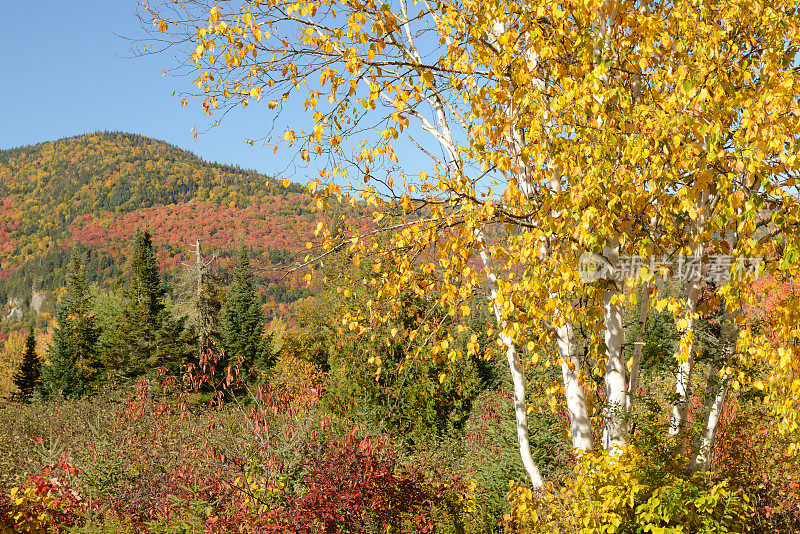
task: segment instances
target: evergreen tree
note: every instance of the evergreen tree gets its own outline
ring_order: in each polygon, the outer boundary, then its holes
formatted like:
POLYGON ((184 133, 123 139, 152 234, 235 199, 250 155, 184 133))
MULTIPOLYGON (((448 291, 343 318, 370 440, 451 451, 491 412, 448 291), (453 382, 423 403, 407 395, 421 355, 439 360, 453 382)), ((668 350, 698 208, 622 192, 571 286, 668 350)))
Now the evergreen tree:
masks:
POLYGON ((249 370, 258 357, 261 346, 261 340, 263 329, 263 316, 255 294, 255 286, 254 277, 249 262, 247 246, 243 243, 239 249, 233 280, 226 293, 221 312, 221 332, 226 362, 241 362, 244 370, 249 370))
POLYGON ((159 314, 164 308, 164 301, 165 290, 162 284, 152 242, 152 236, 149 230, 138 229, 135 233, 130 268, 130 282, 129 291, 134 304, 152 326, 158 328, 159 314))
POLYGON ((162 283, 150 232, 146 230, 136 230, 129 266, 129 284, 122 299, 120 312, 113 320, 113 333, 103 337, 105 358, 122 378, 132 378, 163 367, 176 371, 180 364, 193 352, 194 334, 186 328, 185 319, 173 319, 170 315, 171 311, 165 301, 166 290, 162 283))
POLYGON ((100 329, 92 310, 90 296, 85 283, 84 270, 79 261, 75 257, 69 268, 66 281, 66 293, 59 302, 56 312, 57 325, 49 351, 51 365, 44 367, 42 374, 42 387, 45 396, 60 393, 66 396, 79 396, 84 393, 98 377, 100 369, 99 346, 100 329))
POLYGON ((34 332, 33 324, 31 324, 25 342, 23 358, 21 363, 13 377, 13 383, 17 389, 14 399, 25 403, 29 402, 32 395, 40 380, 40 361, 36 351, 36 343, 34 332))
POLYGON ((177 374, 185 362, 197 360, 197 333, 191 324, 187 324, 187 317, 173 318, 167 315, 156 333, 155 343, 149 361, 152 367, 158 369, 164 369, 173 374, 177 374))

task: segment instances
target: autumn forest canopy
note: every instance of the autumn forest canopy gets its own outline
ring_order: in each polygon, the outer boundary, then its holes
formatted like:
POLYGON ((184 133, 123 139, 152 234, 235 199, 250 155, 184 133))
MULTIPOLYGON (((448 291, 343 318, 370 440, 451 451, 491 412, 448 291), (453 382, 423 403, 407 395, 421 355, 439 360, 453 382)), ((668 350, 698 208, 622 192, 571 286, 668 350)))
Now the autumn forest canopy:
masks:
POLYGON ((2 462, 0 523, 15 531, 132 532, 583 532, 655 533, 794 532, 800 530, 799 204, 800 135, 800 4, 791 0, 569 1, 243 0, 138 3, 141 34, 130 37, 132 55, 157 55, 174 81, 177 100, 213 128, 232 115, 273 117, 252 149, 293 155, 292 176, 271 177, 202 160, 165 143, 125 133, 98 133, 0 152, 0 296, 4 302, 2 444, 10 453, 2 462))

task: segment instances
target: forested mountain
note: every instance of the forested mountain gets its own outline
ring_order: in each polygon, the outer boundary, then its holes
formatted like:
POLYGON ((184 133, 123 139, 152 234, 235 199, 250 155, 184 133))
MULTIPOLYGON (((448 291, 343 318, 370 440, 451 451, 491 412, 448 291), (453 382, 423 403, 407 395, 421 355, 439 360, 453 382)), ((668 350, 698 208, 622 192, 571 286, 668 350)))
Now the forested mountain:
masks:
POLYGON ((135 229, 147 227, 151 229, 161 268, 168 276, 175 276, 183 263, 191 260, 190 244, 200 240, 204 255, 216 255, 223 266, 229 262, 241 240, 250 246, 255 265, 265 267, 259 280, 265 304, 275 306, 294 300, 306 291, 271 268, 289 261, 311 236, 320 214, 312 197, 297 183, 285 188, 273 178, 231 166, 205 162, 193 154, 166 143, 135 134, 102 132, 0 151, 0 302, 10 303, 3 315, 32 307, 53 313, 52 291, 62 285, 70 255, 80 254, 89 283, 112 284, 121 277, 135 229))

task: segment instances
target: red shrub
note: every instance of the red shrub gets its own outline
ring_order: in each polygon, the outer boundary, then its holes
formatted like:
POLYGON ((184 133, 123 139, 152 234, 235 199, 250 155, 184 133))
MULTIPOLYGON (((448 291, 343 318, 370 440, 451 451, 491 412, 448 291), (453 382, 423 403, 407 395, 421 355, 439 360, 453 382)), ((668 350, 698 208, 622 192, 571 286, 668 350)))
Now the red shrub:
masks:
POLYGON ((787 438, 778 433, 775 419, 765 406, 740 404, 734 398, 723 410, 712 459, 713 466, 722 476, 731 478, 733 482, 747 492, 755 509, 753 532, 788 533, 800 532, 800 490, 798 486, 798 474, 800 470, 800 462, 796 455, 789 455, 787 438))
POLYGON ((346 438, 311 445, 307 448, 301 470, 300 489, 287 495, 285 506, 272 510, 270 516, 274 532, 294 532, 300 534, 311 534, 384 531, 392 527, 397 532, 430 532, 433 528, 424 515, 431 505, 431 498, 419 473, 397 470, 395 455, 385 452, 380 441, 369 439, 358 439, 352 431, 346 438))
POLYGON ((75 482, 74 477, 82 473, 67 460, 62 458, 58 463, 44 467, 39 473, 30 476, 27 483, 22 487, 13 489, 9 509, 5 518, 0 519, 0 526, 6 521, 10 520, 11 526, 10 532, 46 532, 76 525, 82 520, 87 508, 85 502, 74 488, 75 482))

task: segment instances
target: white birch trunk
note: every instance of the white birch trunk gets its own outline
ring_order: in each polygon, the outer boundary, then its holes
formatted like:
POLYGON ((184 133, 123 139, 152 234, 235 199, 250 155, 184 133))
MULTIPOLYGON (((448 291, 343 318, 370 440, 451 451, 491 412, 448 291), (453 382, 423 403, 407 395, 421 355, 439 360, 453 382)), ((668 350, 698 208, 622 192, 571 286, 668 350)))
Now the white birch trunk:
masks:
MULTIPOLYGON (((693 365, 694 337, 686 359, 679 362, 676 377, 675 401, 672 408, 668 436, 672 437, 684 432, 688 411, 688 402, 690 391, 690 382, 693 365)), ((687 324, 684 334, 689 333, 693 336, 694 332, 694 316, 700 292, 700 281, 690 281, 687 286, 685 300, 686 306, 687 324)))
MULTIPOLYGON (((483 237, 480 231, 476 229, 475 236, 481 245, 479 252, 491 289, 491 296, 499 333, 498 338, 506 349, 506 355, 514 386, 514 400, 517 431, 520 454, 529 477, 534 488, 540 488, 544 485, 541 475, 531 456, 527 421, 526 388, 519 355, 511 338, 504 333, 506 322, 501 309, 497 303, 497 280, 491 264, 491 259, 487 254, 483 237)), ((437 93, 427 99, 431 104, 436 114, 438 128, 419 114, 414 115, 422 121, 423 129, 433 135, 445 152, 448 164, 452 170, 461 169, 459 155, 449 127, 445 106, 440 100, 441 95, 437 93)), ((407 26, 408 18, 405 3, 401 3, 404 20, 405 36, 409 44, 409 53, 419 62, 421 60, 414 43, 414 37, 407 26)), ((513 121, 513 108, 508 109, 511 120, 510 129, 510 143, 518 155, 524 142, 513 121)), ((519 185, 527 197, 533 190, 530 182, 530 169, 526 168, 519 185)), ((506 31, 503 24, 495 23, 490 32, 491 36, 496 39, 506 31)), ((583 412, 587 413, 582 390, 575 379, 578 390, 573 386, 567 387, 571 391, 577 391, 573 397, 582 399, 583 412)), ((538 54, 533 49, 525 51, 531 60, 538 63, 538 54)), ((545 86, 543 80, 538 79, 533 81, 540 90, 545 86)))
POLYGON ((708 416, 704 431, 700 439, 698 456, 693 461, 695 469, 708 470, 710 467, 711 454, 713 450, 717 430, 728 389, 728 382, 726 378, 716 377, 715 382, 717 382, 716 393, 712 393, 709 397, 708 416))
MULTIPOLYGON (((522 461, 534 489, 541 489, 544 485, 543 478, 531 455, 528 424, 527 419, 526 388, 519 355, 511 338, 503 332, 507 323, 496 301, 497 293, 497 281, 490 258, 486 250, 486 244, 480 231, 476 230, 474 235, 481 245, 479 253, 490 284, 491 297, 498 328, 498 338, 506 349, 506 354, 514 388, 514 407, 519 450, 522 461)), ((458 160, 457 153, 447 121, 444 106, 434 98, 432 102, 439 123, 440 133, 436 138, 445 150, 451 169, 456 169, 458 160)), ((431 124, 430 131, 434 134, 434 129, 431 124)))
POLYGON ((693 468, 707 471, 710 467, 711 454, 714 446, 716 434, 727 393, 729 381, 729 376, 724 374, 724 367, 734 352, 737 339, 737 331, 729 315, 725 314, 721 325, 720 340, 718 350, 709 371, 702 414, 705 422, 702 434, 698 436, 695 442, 695 447, 698 452, 692 463, 693 468))
MULTIPOLYGON (((604 377, 606 400, 604 413, 603 446, 607 450, 620 452, 626 443, 625 429, 625 418, 627 403, 627 385, 625 363, 622 356, 622 346, 624 339, 623 315, 622 306, 614 301, 620 290, 613 281, 608 280, 604 295, 604 307, 605 341, 607 349, 607 358, 604 377)), ((595 26, 596 33, 593 53, 595 66, 599 66, 608 51, 611 34, 618 7, 617 2, 611 2, 609 14, 601 14, 595 26)), ((617 265, 619 252, 617 244, 604 248, 604 255, 614 269, 617 265)), ((604 101, 603 93, 594 95, 594 99, 602 105, 604 101)), ((599 79, 602 84, 606 84, 608 80, 607 74, 602 74, 599 79)), ((603 126, 603 118, 601 114, 597 118, 598 128, 603 126)))
MULTIPOLYGON (((518 443, 521 459, 534 489, 542 488, 544 484, 540 471, 532 458, 529 439, 529 431, 527 419, 526 388, 519 356, 511 339, 501 332, 500 339, 507 345, 506 355, 511 372, 514 389, 514 405, 518 443)), ((494 313, 498 313, 497 306, 494 313)))
POLYGON ((557 341, 562 361, 561 365, 568 413, 570 418, 571 434, 573 449, 576 454, 580 455, 593 449, 592 434, 590 420, 584 390, 579 380, 580 366, 574 339, 574 332, 572 324, 568 323, 556 329, 557 341))
MULTIPOLYGON (((570 419, 571 435, 573 450, 578 456, 593 449, 592 431, 584 389, 579 380, 581 369, 580 361, 578 358, 573 325, 567 320, 564 325, 555 327, 556 338, 560 356, 567 411, 570 419)), ((561 171, 559 167, 553 167, 549 187, 554 191, 561 190, 561 171)), ((546 257, 548 247, 544 246, 540 252, 542 258, 546 257)), ((557 219, 560 215, 553 211, 552 216, 557 219)), ((557 310, 554 315, 558 316, 560 312, 557 310)), ((551 293, 551 298, 555 297, 551 293)))
MULTIPOLYGON (((695 315, 700 295, 701 273, 692 272, 687 264, 686 272, 681 274, 690 276, 686 283, 684 299, 687 323, 683 335, 691 335, 692 337, 687 357, 679 362, 676 378, 676 393, 671 415, 668 436, 672 437, 683 433, 688 413, 688 405, 695 341, 694 337, 695 315)), ((699 242, 707 216, 708 204, 708 190, 703 190, 697 217, 695 221, 694 229, 695 243, 699 242)), ((702 244, 695 244, 693 251, 695 260, 701 258, 705 249, 702 244)))
POLYGON ((541 474, 531 455, 527 417, 526 386, 519 356, 513 341, 504 331, 506 327, 506 321, 496 300, 497 296, 497 280, 492 268, 491 259, 486 250, 486 244, 480 232, 476 231, 475 235, 477 240, 481 245, 479 252, 480 257, 490 283, 491 298, 493 302, 493 307, 499 332, 498 337, 506 349, 506 355, 513 382, 514 392, 514 407, 519 450, 522 461, 534 489, 541 489, 544 485, 541 474))
MULTIPOLYGON (((607 350, 607 358, 604 379, 605 384, 606 404, 604 416, 604 447, 608 450, 614 450, 625 446, 627 442, 625 425, 626 413, 627 385, 625 364, 622 353, 622 345, 624 340, 623 311, 621 304, 614 301, 621 293, 614 281, 609 280, 604 291, 604 305, 605 339, 607 350)), ((607 248, 603 253, 613 267, 618 263, 618 253, 616 249, 607 248)))

